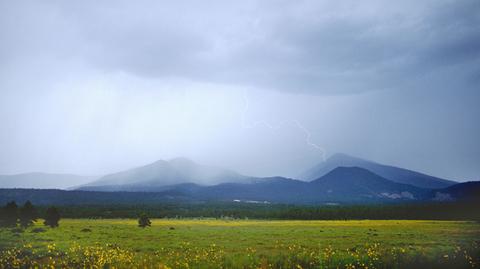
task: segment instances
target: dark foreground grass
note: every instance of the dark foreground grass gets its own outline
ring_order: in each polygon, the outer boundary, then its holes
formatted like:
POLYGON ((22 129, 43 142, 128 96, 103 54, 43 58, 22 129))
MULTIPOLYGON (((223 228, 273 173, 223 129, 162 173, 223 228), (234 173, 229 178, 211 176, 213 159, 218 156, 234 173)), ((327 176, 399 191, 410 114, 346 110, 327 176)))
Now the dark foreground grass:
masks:
POLYGON ((42 226, 41 222, 23 231, 19 229, 0 229, 0 268, 58 267, 78 268, 479 268, 480 248, 480 224, 473 222, 441 221, 380 221, 267 221, 245 220, 179 220, 153 219, 151 228, 137 228, 136 220, 107 220, 67 219, 61 221, 59 228, 52 229, 42 226))

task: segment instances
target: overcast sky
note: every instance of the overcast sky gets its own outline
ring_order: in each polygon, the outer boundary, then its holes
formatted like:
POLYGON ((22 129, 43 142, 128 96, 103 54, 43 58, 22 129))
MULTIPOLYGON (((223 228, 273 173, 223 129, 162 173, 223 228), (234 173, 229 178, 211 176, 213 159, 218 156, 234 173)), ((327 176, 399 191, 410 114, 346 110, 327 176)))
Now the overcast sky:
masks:
POLYGON ((36 171, 100 175, 164 159, 184 156, 201 163, 226 167, 245 174, 262 176, 276 175, 293 176, 337 151, 450 179, 463 180, 480 180, 480 0, 424 1, 127 1, 0 1, 0 175, 36 171))

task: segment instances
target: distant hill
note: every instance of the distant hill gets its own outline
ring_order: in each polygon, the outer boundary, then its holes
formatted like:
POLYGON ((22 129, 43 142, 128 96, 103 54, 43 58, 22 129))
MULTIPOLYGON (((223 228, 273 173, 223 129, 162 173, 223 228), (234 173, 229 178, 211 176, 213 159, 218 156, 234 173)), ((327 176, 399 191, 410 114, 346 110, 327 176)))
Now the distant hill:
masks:
POLYGON ((0 188, 34 188, 53 189, 51 188, 60 189, 66 189, 72 186, 77 185, 84 184, 97 178, 96 177, 82 176, 67 174, 38 173, 22 173, 24 174, 6 175, 0 175, 0 188))
POLYGON ((325 175, 337 167, 358 167, 366 169, 384 178, 398 183, 407 184, 421 188, 427 188, 432 189, 445 188, 453 185, 459 182, 442 179, 417 172, 405 169, 387 165, 385 165, 362 159, 343 154, 335 154, 325 161, 303 172, 298 178, 309 181, 317 179, 325 175))
POLYGON ((163 191, 170 188, 168 186, 185 183, 192 183, 202 185, 211 185, 226 182, 242 182, 249 178, 233 171, 209 166, 200 165, 186 158, 178 158, 168 161, 160 160, 150 164, 132 169, 112 174, 106 175, 97 180, 76 188, 80 190, 113 191, 163 191))

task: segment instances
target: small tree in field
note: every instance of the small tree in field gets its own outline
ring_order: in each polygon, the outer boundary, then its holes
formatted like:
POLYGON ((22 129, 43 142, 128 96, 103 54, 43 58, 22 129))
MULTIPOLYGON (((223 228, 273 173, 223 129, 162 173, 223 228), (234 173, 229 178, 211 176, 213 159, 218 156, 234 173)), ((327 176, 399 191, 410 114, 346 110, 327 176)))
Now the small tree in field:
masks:
POLYGON ((2 225, 8 227, 13 227, 17 226, 18 214, 18 207, 14 200, 11 202, 7 203, 3 211, 4 216, 3 217, 3 221, 2 225))
POLYGON ((37 219, 37 215, 36 210, 33 205, 30 201, 27 201, 20 210, 19 221, 20 219, 20 225, 24 228, 25 228, 32 225, 37 219))
POLYGON ((52 228, 58 227, 59 225, 58 223, 60 219, 60 215, 58 211, 55 207, 49 207, 46 212, 45 218, 44 225, 49 226, 52 228))
POLYGON ((138 225, 139 227, 144 228, 148 226, 151 226, 151 222, 147 215, 144 213, 143 212, 140 216, 140 217, 138 221, 138 225))

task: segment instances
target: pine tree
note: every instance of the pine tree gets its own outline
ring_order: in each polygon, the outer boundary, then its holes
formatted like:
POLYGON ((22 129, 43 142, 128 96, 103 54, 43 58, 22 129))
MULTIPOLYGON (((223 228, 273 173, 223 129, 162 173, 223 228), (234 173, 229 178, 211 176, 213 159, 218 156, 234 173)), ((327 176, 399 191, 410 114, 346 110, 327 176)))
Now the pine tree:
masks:
POLYGON ((139 219, 138 222, 138 226, 142 228, 144 228, 148 226, 151 226, 151 222, 150 220, 144 212, 143 214, 141 214, 139 219))
POLYGON ((27 201, 20 210, 20 215, 19 217, 20 221, 20 225, 24 228, 25 228, 34 224, 33 223, 37 220, 37 215, 36 210, 33 205, 30 201, 27 201))
POLYGON ((58 211, 55 207, 49 207, 46 212, 45 221, 44 220, 44 225, 49 226, 52 228, 58 227, 59 225, 58 223, 60 219, 60 215, 58 211))
POLYGON ((18 217, 18 207, 14 200, 11 202, 7 203, 4 209, 3 226, 10 227, 14 227, 17 225, 18 217))

